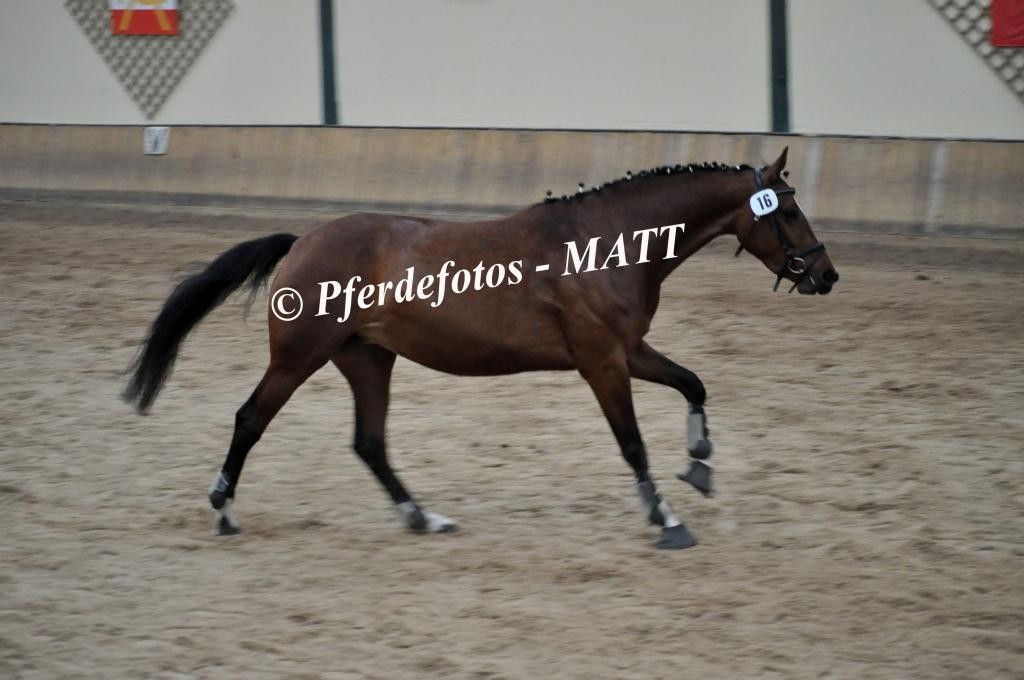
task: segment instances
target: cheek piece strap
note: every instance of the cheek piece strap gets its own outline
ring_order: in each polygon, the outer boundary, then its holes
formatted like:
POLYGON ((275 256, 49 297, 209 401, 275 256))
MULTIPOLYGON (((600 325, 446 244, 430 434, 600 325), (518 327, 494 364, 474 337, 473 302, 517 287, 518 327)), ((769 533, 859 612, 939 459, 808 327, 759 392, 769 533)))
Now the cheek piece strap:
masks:
MULTIPOLYGON (((794 250, 779 227, 775 215, 778 206, 777 202, 767 213, 754 215, 754 224, 747 236, 748 242, 763 215, 768 215, 770 224, 786 256, 786 260, 780 269, 776 272, 777 278, 772 291, 777 291, 781 281, 788 272, 798 277, 788 293, 792 293, 809 274, 810 268, 805 258, 810 254, 825 250, 824 244, 818 241, 809 246, 798 250, 794 250)), ((757 192, 764 190, 763 174, 760 168, 753 168, 757 192)), ((773 192, 777 195, 788 194, 795 194, 795 188, 787 187, 773 192)), ((739 245, 734 256, 739 256, 746 246, 741 238, 739 245)))

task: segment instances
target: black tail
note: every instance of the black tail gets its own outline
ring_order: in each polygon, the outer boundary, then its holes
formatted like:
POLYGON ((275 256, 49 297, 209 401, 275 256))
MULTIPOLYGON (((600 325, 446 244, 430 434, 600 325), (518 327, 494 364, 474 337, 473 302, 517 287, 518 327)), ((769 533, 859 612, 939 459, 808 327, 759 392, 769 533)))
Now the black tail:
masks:
POLYGON ((281 233, 239 244, 222 254, 202 271, 183 280, 173 290, 150 328, 141 352, 129 369, 133 374, 123 394, 126 401, 134 404, 140 413, 147 411, 170 373, 182 342, 190 331, 214 308, 247 282, 255 293, 270 275, 279 261, 287 254, 297 237, 291 234, 281 233))

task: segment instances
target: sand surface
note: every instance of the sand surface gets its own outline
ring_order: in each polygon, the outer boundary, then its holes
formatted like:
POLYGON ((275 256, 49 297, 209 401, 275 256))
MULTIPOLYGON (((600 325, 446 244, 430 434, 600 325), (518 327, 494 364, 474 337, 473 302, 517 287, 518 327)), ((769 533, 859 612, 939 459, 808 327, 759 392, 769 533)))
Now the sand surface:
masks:
POLYGON ((216 538, 204 495, 225 454, 235 411, 261 376, 267 356, 263 307, 244 320, 239 298, 216 310, 191 338, 152 415, 141 418, 119 399, 123 372, 178 270, 190 262, 208 260, 238 241, 283 229, 301 233, 328 216, 265 212, 263 220, 210 211, 144 211, 55 204, 1 204, 0 226, 0 678, 869 678, 1020 678, 1024 669, 1024 242, 821 234, 843 279, 824 299, 771 293, 772 275, 750 256, 731 258, 732 242, 712 244, 671 277, 649 338, 653 346, 699 374, 707 385, 719 494, 707 500, 673 477, 685 462, 685 403, 673 390, 635 382, 636 408, 660 487, 702 543, 691 551, 655 552, 656 530, 644 524, 628 470, 586 385, 573 373, 529 374, 496 379, 450 377, 398 360, 389 433, 393 462, 419 500, 461 523, 456 536, 412 536, 403 532, 382 491, 351 452, 352 406, 345 381, 328 365, 297 392, 249 458, 237 504, 242 536, 216 538))

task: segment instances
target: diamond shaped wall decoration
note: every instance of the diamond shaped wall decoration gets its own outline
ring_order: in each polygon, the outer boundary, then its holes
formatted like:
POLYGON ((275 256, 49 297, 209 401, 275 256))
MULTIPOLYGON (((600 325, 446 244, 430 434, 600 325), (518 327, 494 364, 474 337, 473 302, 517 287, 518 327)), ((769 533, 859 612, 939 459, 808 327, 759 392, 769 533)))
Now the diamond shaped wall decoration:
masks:
POLYGON ((928 0, 929 4, 943 16, 949 24, 1017 97, 1024 101, 1024 48, 995 48, 988 39, 992 24, 989 14, 990 0, 928 0))
POLYGON ((185 0, 180 3, 179 34, 174 36, 112 35, 109 3, 102 0, 66 0, 65 6, 108 66, 148 120, 155 116, 197 57, 226 19, 235 6, 230 0, 185 0))

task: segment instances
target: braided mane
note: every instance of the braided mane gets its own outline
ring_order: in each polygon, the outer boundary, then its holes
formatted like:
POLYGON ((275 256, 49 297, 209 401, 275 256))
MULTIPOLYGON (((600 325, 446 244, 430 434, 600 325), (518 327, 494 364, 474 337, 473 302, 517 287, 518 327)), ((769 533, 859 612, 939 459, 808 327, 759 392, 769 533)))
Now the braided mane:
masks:
POLYGON ((687 173, 691 174, 718 171, 725 171, 736 172, 753 169, 752 166, 744 164, 731 166, 715 162, 711 163, 667 165, 641 171, 635 176, 629 169, 623 177, 585 190, 583 182, 579 183, 577 191, 572 194, 565 194, 560 197, 554 196, 549 190, 543 203, 551 203, 565 201, 583 200, 587 196, 600 193, 604 189, 615 187, 632 183, 639 183, 652 177, 687 173))

